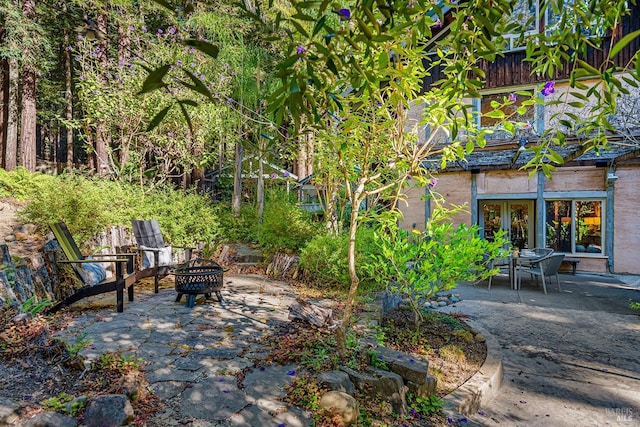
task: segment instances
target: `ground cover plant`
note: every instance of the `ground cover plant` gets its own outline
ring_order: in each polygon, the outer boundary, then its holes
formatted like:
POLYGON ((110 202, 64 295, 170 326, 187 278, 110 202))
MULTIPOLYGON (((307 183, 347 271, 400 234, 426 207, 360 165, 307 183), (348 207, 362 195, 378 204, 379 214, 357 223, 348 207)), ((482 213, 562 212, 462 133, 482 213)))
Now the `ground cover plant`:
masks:
MULTIPOLYGON (((391 405, 379 396, 373 396, 362 391, 354 393, 360 408, 360 424, 366 426, 433 426, 448 425, 441 412, 442 405, 441 398, 457 388, 479 369, 486 356, 486 346, 460 316, 443 314, 429 310, 424 313, 425 320, 418 330, 415 323, 411 308, 406 304, 388 312, 383 318, 380 326, 376 332, 376 339, 380 345, 428 359, 430 364, 429 374, 436 377, 438 381, 437 393, 427 399, 407 394, 407 403, 410 410, 405 418, 393 413, 391 405)), ((281 323, 265 338, 270 350, 269 355, 258 363, 298 364, 303 370, 296 373, 294 380, 287 390, 286 402, 306 408, 313 413, 316 426, 325 427, 341 425, 318 405, 322 394, 326 392, 316 376, 320 372, 339 369, 342 365, 365 373, 373 367, 385 370, 389 369, 384 361, 377 357, 377 353, 360 342, 362 335, 351 329, 347 335, 347 357, 342 359, 338 354, 335 336, 328 330, 311 327, 308 323, 294 321, 281 323)))

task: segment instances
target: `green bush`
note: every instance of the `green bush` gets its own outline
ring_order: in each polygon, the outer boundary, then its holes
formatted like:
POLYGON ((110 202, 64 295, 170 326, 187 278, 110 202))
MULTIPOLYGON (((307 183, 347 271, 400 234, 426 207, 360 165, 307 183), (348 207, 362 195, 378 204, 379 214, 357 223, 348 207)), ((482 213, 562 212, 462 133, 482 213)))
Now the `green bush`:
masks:
POLYGON ((308 213, 300 209, 290 195, 282 191, 274 190, 268 192, 266 197, 262 223, 258 226, 257 243, 264 248, 272 251, 299 252, 318 232, 320 225, 314 222, 308 213))
POLYGON ((13 197, 19 200, 26 200, 36 191, 39 186, 46 182, 55 180, 54 176, 37 173, 38 174, 32 174, 26 169, 22 167, 18 167, 18 168, 10 172, 0 168, 0 197, 13 197))
MULTIPOLYGON (((348 233, 343 233, 338 236, 323 234, 314 237, 301 252, 300 263, 305 272, 305 277, 308 282, 323 287, 338 287, 344 290, 348 289, 350 285, 350 278, 348 270, 348 233)), ((377 289, 378 285, 362 266, 370 264, 372 258, 381 254, 380 248, 375 241, 374 231, 366 226, 358 229, 356 241, 356 272, 361 282, 358 290, 363 293, 377 289)))
POLYGON ((175 245, 191 245, 196 242, 204 242, 209 243, 220 239, 221 229, 217 214, 213 204, 209 198, 191 191, 181 191, 168 187, 160 187, 149 192, 148 188, 75 173, 67 173, 55 176, 45 175, 39 173, 31 174, 22 170, 7 172, 0 170, 0 187, 5 195, 15 197, 21 196, 28 201, 21 214, 25 220, 37 224, 44 230, 51 224, 62 221, 66 223, 77 241, 84 241, 111 226, 131 227, 130 220, 135 219, 157 219, 167 243, 175 245))
POLYGON ((242 205, 238 216, 233 215, 229 204, 223 203, 218 203, 214 210, 219 221, 220 225, 220 238, 225 241, 232 242, 255 242, 257 238, 259 222, 256 209, 250 206, 242 205))

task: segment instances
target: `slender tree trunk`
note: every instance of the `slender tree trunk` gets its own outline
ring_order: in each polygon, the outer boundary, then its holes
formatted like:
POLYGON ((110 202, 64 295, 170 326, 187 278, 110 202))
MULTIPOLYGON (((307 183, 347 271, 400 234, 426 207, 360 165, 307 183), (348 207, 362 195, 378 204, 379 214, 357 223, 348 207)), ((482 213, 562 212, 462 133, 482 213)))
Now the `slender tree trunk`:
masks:
POLYGON ((351 197, 351 208, 348 251, 348 266, 351 283, 350 289, 347 297, 344 311, 341 323, 336 330, 337 349, 341 357, 346 356, 346 332, 350 323, 353 306, 359 285, 359 278, 357 275, 355 265, 356 241, 356 235, 358 226, 359 208, 363 191, 363 185, 359 185, 354 191, 351 197))
MULTIPOLYGON (((95 164, 98 175, 103 176, 107 175, 109 171, 109 162, 107 148, 110 143, 110 139, 108 130, 103 120, 98 119, 96 127, 95 148, 95 164)), ((98 46, 98 61, 105 70, 108 65, 108 55, 107 57, 108 42, 106 37, 107 33, 107 16, 106 12, 100 12, 96 18, 96 23, 99 40, 98 46)))
POLYGON ((15 60, 9 58, 8 62, 9 78, 9 99, 7 107, 8 113, 7 129, 6 134, 5 157, 5 169, 9 171, 14 170, 17 165, 18 128, 19 119, 18 96, 18 68, 15 60))
MULTIPOLYGON (((7 60, 3 59, 0 62, 0 167, 5 167, 5 156, 7 135, 8 117, 9 93, 9 72, 7 60)), ((2 40, 2 34, 0 34, 0 43, 2 40)))
MULTIPOLYGON (((68 124, 73 120, 73 105, 72 82, 72 73, 71 52, 67 48, 70 44, 71 40, 69 28, 64 27, 64 59, 65 81, 65 102, 66 106, 65 111, 65 118, 68 124)), ((74 142, 73 129, 70 125, 66 125, 66 163, 69 168, 73 168, 74 156, 74 142)), ((66 1, 62 1, 63 14, 66 15, 67 11, 66 1)), ((57 165, 57 155, 54 159, 57 165)), ((56 144, 56 153, 57 154, 58 145, 56 144)))
MULTIPOLYGON (((19 146, 20 158, 20 164, 31 172, 35 172, 36 168, 37 149, 36 144, 36 74, 35 65, 26 60, 23 64, 22 79, 22 94, 21 117, 20 142, 19 146)), ((22 0, 22 10, 26 18, 35 22, 36 17, 35 6, 35 0, 22 0)))
POLYGON ((264 164, 262 156, 264 155, 265 151, 265 143, 264 138, 260 138, 260 152, 258 172, 257 187, 257 192, 256 196, 257 202, 257 210, 259 221, 262 222, 263 215, 264 209, 264 164))
POLYGON ((234 178, 233 194, 232 199, 232 214, 239 217, 241 205, 242 187, 242 163, 243 149, 242 145, 240 141, 237 141, 235 149, 235 155, 234 178))

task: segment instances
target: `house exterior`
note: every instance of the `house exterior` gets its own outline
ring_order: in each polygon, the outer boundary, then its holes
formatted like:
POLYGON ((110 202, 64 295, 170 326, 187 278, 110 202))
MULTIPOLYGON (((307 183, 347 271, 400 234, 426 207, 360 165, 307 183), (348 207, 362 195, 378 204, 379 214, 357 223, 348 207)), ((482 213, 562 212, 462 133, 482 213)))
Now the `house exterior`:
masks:
MULTIPOLYGON (((610 121, 618 128, 618 133, 610 138, 609 150, 585 151, 580 139, 567 132, 567 145, 556 148, 564 161, 549 179, 539 172, 530 177, 530 170, 520 170, 534 155, 524 149, 536 143, 536 137, 542 130, 563 125, 551 119, 556 107, 548 104, 563 92, 569 74, 559 74, 555 80, 555 92, 545 97, 545 105, 532 106, 519 120, 531 123, 531 130, 523 131, 515 139, 498 130, 484 148, 478 148, 463 161, 449 164, 444 170, 438 171, 438 184, 432 188, 410 187, 406 195, 407 202, 399 206, 405 216, 400 225, 406 229, 423 229, 431 211, 430 192, 437 192, 445 198, 447 204, 465 205, 468 210, 455 216, 454 223, 478 224, 484 237, 490 240, 498 229, 506 229, 513 248, 549 247, 579 260, 578 271, 640 274, 640 256, 637 249, 640 236, 640 92, 630 86, 630 94, 619 99, 620 113, 610 121)), ((541 76, 531 75, 530 65, 522 61, 526 53, 515 44, 496 62, 479 64, 487 76, 481 99, 471 100, 478 112, 485 110, 493 99, 509 96, 519 90, 533 90, 546 80, 541 76)), ((612 38, 617 39, 640 28, 640 6, 632 6, 632 15, 625 17, 617 34, 611 34, 604 39, 607 47, 612 38)), ((640 48, 640 41, 637 37, 616 58, 620 65, 626 64, 640 48)), ((589 49, 585 59, 597 68, 607 57, 607 50, 589 49)), ((553 17, 540 14, 540 20, 532 31, 543 31, 553 25, 553 17)), ((424 167, 437 167, 441 159, 435 158, 424 167)), ((440 78, 436 70, 427 86, 440 78)), ((486 119, 480 126, 492 126, 490 119, 486 119)), ((536 14, 535 0, 530 13, 536 14)))

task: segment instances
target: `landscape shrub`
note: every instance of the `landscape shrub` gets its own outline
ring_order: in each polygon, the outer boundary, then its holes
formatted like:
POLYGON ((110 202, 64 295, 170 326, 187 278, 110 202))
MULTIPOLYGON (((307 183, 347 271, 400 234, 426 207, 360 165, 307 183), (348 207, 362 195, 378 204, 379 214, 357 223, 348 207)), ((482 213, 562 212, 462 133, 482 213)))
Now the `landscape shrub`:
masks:
MULTIPOLYGON (((342 233, 337 236, 326 233, 315 236, 301 251, 300 258, 300 266, 304 269, 306 281, 321 288, 330 287, 346 290, 350 285, 350 278, 348 270, 348 244, 349 238, 347 233, 342 233)), ((376 244, 374 230, 367 227, 362 227, 357 231, 356 246, 356 272, 361 282, 359 288, 360 293, 366 293, 380 288, 379 284, 372 278, 372 273, 362 267, 371 263, 374 257, 381 256, 380 247, 376 244)))
POLYGON ((230 205, 227 203, 217 203, 214 209, 215 213, 220 225, 220 240, 228 242, 256 242, 257 238, 259 223, 257 212, 254 206, 242 205, 240 211, 240 215, 233 215, 230 205))
POLYGON ((168 186, 156 188, 152 191, 138 186, 85 175, 78 173, 66 173, 54 176, 37 173, 31 174, 21 169, 11 172, 3 171, 0 175, 0 187, 7 196, 22 196, 27 202, 21 213, 24 220, 39 225, 43 230, 51 224, 64 220, 77 241, 85 241, 112 226, 123 226, 130 229, 132 219, 157 219, 168 244, 179 245, 191 245, 197 242, 211 242, 220 238, 221 228, 214 205, 208 197, 194 192, 177 190, 168 186))
POLYGON ((267 192, 262 222, 258 227, 257 240, 258 244, 269 251, 282 251, 290 253, 297 253, 321 230, 321 224, 313 221, 310 214, 300 209, 291 195, 276 189, 267 192))

